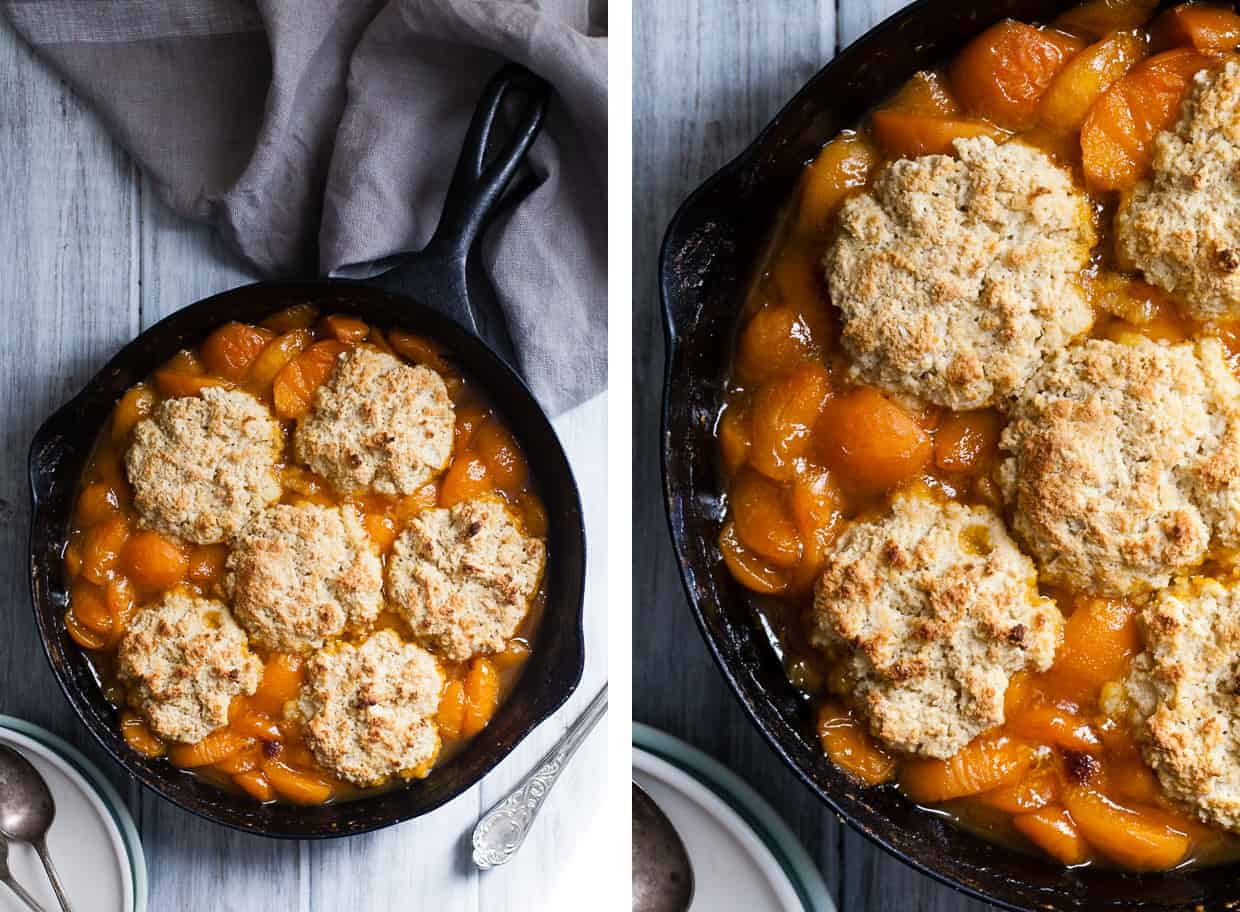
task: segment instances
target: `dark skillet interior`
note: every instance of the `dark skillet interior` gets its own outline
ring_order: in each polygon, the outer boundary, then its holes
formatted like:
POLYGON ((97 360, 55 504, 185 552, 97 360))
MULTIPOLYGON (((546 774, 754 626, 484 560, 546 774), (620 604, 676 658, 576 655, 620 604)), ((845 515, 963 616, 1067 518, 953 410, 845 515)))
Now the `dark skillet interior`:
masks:
POLYGON ((580 501, 568 462, 548 420, 519 377, 475 337, 449 319, 411 299, 357 283, 337 281, 259 283, 231 290, 193 304, 152 327, 113 358, 74 400, 65 405, 41 427, 32 443, 30 465, 34 503, 31 542, 31 588, 40 631, 53 671, 78 715, 104 747, 134 776, 161 795, 202 816, 250 832, 279 837, 334 837, 381 828, 428 812, 467 790, 504 758, 514 746, 566 700, 580 680, 584 655, 582 624, 585 547, 580 501), (67 636, 62 619, 68 600, 61 556, 80 475, 95 438, 120 395, 182 347, 196 344, 227 320, 256 322, 287 305, 311 302, 325 313, 349 313, 382 328, 402 327, 437 340, 488 396, 522 443, 549 516, 546 610, 531 657, 514 691, 490 723, 462 752, 423 780, 369 798, 321 807, 261 806, 244 796, 231 794, 160 761, 146 760, 127 747, 118 730, 115 709, 105 700, 81 649, 67 636))
POLYGON ((1046 21, 1074 3, 1052 0, 921 0, 882 24, 847 49, 810 81, 743 155, 706 182, 682 207, 669 226, 662 251, 659 278, 669 332, 662 451, 668 521, 688 598, 707 643, 738 698, 775 750, 817 795, 857 829, 901 859, 952 886, 1013 909, 1101 909, 1105 908, 1222 910, 1240 905, 1240 865, 1203 868, 1181 873, 1141 876, 1100 869, 1071 870, 979 839, 914 806, 890 788, 863 790, 827 762, 814 736, 810 711, 786 680, 783 669, 756 625, 745 591, 725 571, 716 544, 723 514, 721 472, 712 428, 722 402, 731 347, 745 289, 778 210, 788 199, 804 166, 830 138, 900 86, 915 70, 940 64, 983 28, 1007 16, 1027 21, 1046 21))

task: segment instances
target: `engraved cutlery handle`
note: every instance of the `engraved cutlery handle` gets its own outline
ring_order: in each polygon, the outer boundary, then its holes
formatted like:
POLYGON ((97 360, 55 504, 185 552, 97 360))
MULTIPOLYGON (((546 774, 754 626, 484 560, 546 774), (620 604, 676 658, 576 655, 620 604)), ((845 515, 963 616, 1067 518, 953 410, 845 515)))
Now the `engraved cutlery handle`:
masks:
POLYGON ((606 684, 583 713, 540 761, 536 769, 510 793, 483 816, 472 833, 473 863, 482 871, 506 863, 517 851, 527 835, 537 815, 560 774, 586 737, 605 713, 607 705, 607 688, 606 684))

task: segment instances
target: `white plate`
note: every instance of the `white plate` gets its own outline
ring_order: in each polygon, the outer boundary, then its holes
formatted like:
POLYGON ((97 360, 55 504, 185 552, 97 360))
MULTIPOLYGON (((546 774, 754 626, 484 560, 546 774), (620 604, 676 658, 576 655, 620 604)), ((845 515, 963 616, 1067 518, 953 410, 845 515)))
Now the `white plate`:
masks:
MULTIPOLYGON (((106 785, 106 781, 74 750, 76 763, 44 742, 54 737, 36 730, 43 740, 9 727, 15 720, 0 717, 0 741, 17 750, 35 766, 47 781, 56 805, 56 816, 47 837, 48 848, 74 912, 141 912, 145 909, 145 865, 142 861, 140 875, 131 857, 129 840, 114 815, 123 814, 132 832, 132 823, 114 791, 107 787, 111 801, 105 804, 97 786, 89 781, 77 765, 85 765, 86 772, 106 785)), ((9 863, 14 878, 50 912, 60 909, 36 852, 28 845, 10 842, 9 863)), ((25 906, 6 888, 0 885, 0 912, 28 912, 25 906)))
POLYGON ((694 868, 695 892, 690 912, 712 912, 723 909, 743 909, 747 912, 836 912, 822 879, 802 847, 766 802, 730 772, 697 750, 660 732, 634 724, 633 779, 647 791, 673 823, 684 842, 694 868))

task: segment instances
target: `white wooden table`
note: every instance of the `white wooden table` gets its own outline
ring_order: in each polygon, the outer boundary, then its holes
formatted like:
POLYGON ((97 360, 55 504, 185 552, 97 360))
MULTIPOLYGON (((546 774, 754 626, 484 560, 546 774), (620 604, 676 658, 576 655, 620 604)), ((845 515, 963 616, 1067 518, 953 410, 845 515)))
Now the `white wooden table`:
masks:
POLYGON ((568 908, 569 877, 588 875, 585 858, 571 858, 576 837, 601 819, 606 726, 599 726, 566 771, 522 851, 508 866, 479 876, 468 862, 467 837, 477 817, 525 775, 606 680, 605 541, 606 399, 603 395, 556 420, 584 498, 590 550, 586 616, 587 661, 582 684, 568 705, 534 732, 484 783, 427 817, 369 835, 324 842, 285 842, 246 836, 203 821, 140 788, 98 749, 74 716, 52 676, 37 639, 26 583, 28 508, 26 452, 37 425, 82 385, 119 347, 167 313, 204 296, 253 279, 203 227, 183 224, 160 204, 126 155, 109 139, 95 119, 7 28, 0 29, 0 369, 0 711, 40 724, 82 748, 115 782, 139 826, 150 871, 151 912, 338 912, 342 910, 434 909, 449 912, 568 908))
POLYGON ((698 184, 741 151, 794 93, 839 50, 908 1, 890 0, 635 0, 634 63, 634 462, 633 624, 634 678, 634 718, 675 734, 717 757, 761 792, 781 813, 817 861, 842 912, 970 911, 988 909, 909 869, 836 820, 787 770, 749 723, 712 662, 686 607, 669 541, 660 497, 658 413, 663 364, 663 340, 655 282, 658 244, 675 209, 698 184))

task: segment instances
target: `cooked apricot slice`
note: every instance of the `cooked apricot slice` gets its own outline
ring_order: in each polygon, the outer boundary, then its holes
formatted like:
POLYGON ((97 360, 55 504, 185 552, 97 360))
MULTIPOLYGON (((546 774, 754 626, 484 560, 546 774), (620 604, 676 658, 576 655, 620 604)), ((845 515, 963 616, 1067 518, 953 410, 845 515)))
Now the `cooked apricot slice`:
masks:
POLYGON ((1211 64, 1211 59, 1191 49, 1180 48, 1158 54, 1140 63, 1113 84, 1093 104, 1080 130, 1084 171, 1089 185, 1100 190, 1117 190, 1129 188, 1147 173, 1152 155, 1152 144, 1158 133, 1174 124, 1196 73, 1211 64))
POLYGON ((829 701, 820 708, 817 725, 817 732, 824 751, 835 765, 865 785, 876 785, 890 780, 894 775, 896 763, 893 757, 879 747, 865 730, 838 704, 829 701))
POLYGON ((788 588, 788 579, 779 571, 748 550, 739 542, 733 523, 728 523, 721 533, 719 541, 720 550, 726 566, 733 577, 738 582, 753 591, 763 594, 771 595, 780 593, 788 588))
POLYGON ((119 445, 106 443, 100 446, 90 464, 88 477, 91 482, 99 481, 111 485, 119 491, 126 489, 127 483, 122 458, 123 451, 119 445))
POLYGON ((1049 770, 1036 770, 1016 783, 986 792, 978 796, 978 800, 990 806, 1011 814, 1025 814, 1047 806, 1057 799, 1058 785, 1055 775, 1049 770))
POLYGON ((204 364, 207 370, 221 377, 236 382, 245 380, 252 364, 275 335, 271 330, 259 328, 238 322, 229 322, 218 328, 203 342, 201 350, 204 364))
POLYGON ((1017 782, 1036 762, 1036 753, 1031 746, 1001 734, 990 733, 979 736, 949 759, 909 758, 902 764, 899 777, 901 787, 915 802, 932 804, 989 791, 1017 782))
POLYGON ((123 710, 120 714, 119 723, 122 734, 127 744, 141 755, 150 758, 161 757, 166 751, 166 746, 149 728, 144 720, 136 713, 130 710, 123 710))
POLYGON ((931 154, 952 154, 954 140, 987 136, 999 142, 1007 135, 1004 131, 984 121, 957 117, 917 114, 891 110, 878 110, 871 115, 871 126, 876 142, 891 157, 914 157, 931 154))
POLYGON ((154 531, 142 530, 135 533, 128 538, 121 553, 121 566, 128 577, 138 585, 153 589, 167 589, 183 579, 189 568, 189 558, 184 546, 154 531))
POLYGON ((233 782, 254 799, 262 803, 266 803, 275 800, 275 792, 265 774, 260 770, 252 770, 247 772, 240 773, 233 776, 233 782))
POLYGON ((245 710, 236 719, 230 719, 229 726, 232 731, 244 736, 264 741, 277 741, 281 739, 282 735, 279 728, 266 713, 253 710, 245 710))
POLYGON ((1103 684, 1122 677, 1125 673, 1129 659, 1140 650, 1141 646, 1134 605, 1121 600, 1089 598, 1080 600, 1065 624, 1063 641, 1057 653, 1052 679, 1055 686, 1066 696, 1094 697, 1103 684))
POLYGON ((989 28, 963 48, 950 65, 948 72, 953 94, 970 113, 985 118, 1006 129, 1019 130, 1032 126, 1037 118, 1038 105, 1044 92, 1071 56, 1083 46, 1080 41, 1063 34, 1007 19, 989 28))
POLYGON ((830 389, 830 378, 825 368, 815 363, 804 363, 787 375, 775 379, 762 386, 753 397, 750 427, 752 444, 749 461, 755 469, 775 480, 790 480, 795 473, 795 462, 809 450, 813 429, 826 402, 830 389))
POLYGON ((100 650, 110 645, 109 637, 98 633, 81 623, 70 608, 64 613, 64 621, 67 631, 72 639, 81 647, 88 650, 100 650))
POLYGON ((1123 762, 1116 762, 1108 757, 1106 783, 1108 792, 1129 800, 1147 804, 1156 804, 1163 799, 1163 794, 1155 773, 1140 760, 1123 762))
POLYGON ((1055 27, 1073 33, 1096 37, 1100 37, 1112 32, 1136 29, 1148 22, 1160 0, 1088 0, 1062 14, 1054 20, 1055 27))
POLYGON ((271 785, 280 797, 293 803, 311 805, 324 803, 332 797, 334 790, 333 784, 325 777, 295 768, 279 758, 264 758, 262 770, 271 785))
MULTIPOLYGON (((290 725, 286 724, 281 727, 289 740, 282 742, 277 746, 279 758, 288 765, 308 769, 314 768, 316 761, 313 754, 305 744, 295 738, 300 736, 296 733, 290 734, 288 729, 294 727, 297 723, 290 725)), ((264 757, 273 749, 269 748, 264 753, 264 757)))
POLYGON ((489 659, 480 656, 473 659, 464 683, 466 703, 461 732, 464 737, 472 737, 482 730, 490 721, 498 705, 500 679, 496 667, 489 659))
POLYGON ((1089 844, 1115 862, 1131 870, 1146 871, 1167 870, 1178 864, 1188 852, 1190 840, 1187 834, 1170 825, 1157 814, 1145 811, 1139 806, 1123 806, 1088 787, 1072 786, 1065 790, 1064 802, 1073 820, 1089 844))
POLYGON ((442 738, 449 740, 459 739, 463 728, 467 701, 463 682, 458 680, 449 682, 442 693, 436 721, 442 738))
POLYGON ((304 677, 301 659, 296 656, 280 653, 273 653, 265 662, 263 674, 256 692, 249 699, 250 706, 257 711, 263 712, 275 717, 282 716, 285 704, 296 699, 304 677))
POLYGON ((844 505, 843 494, 827 469, 809 463, 798 475, 789 494, 789 508, 803 537, 807 537, 810 530, 830 533, 839 522, 844 505))
POLYGON ((442 374, 452 372, 452 366, 437 344, 427 338, 400 330, 390 330, 387 338, 396 352, 413 363, 426 366, 442 374))
POLYGON ((825 551, 835 534, 844 506, 843 496, 829 471, 819 466, 807 464, 797 477, 788 495, 788 506, 802 542, 802 560, 791 583, 795 591, 806 591, 814 583, 825 551))
POLYGON ((63 557, 66 572, 71 580, 80 575, 82 562, 82 553, 80 541, 73 540, 69 542, 65 547, 63 557))
POLYGON ((101 585, 105 584, 111 576, 129 533, 128 524, 124 517, 118 515, 88 529, 82 538, 83 558, 82 572, 84 577, 91 582, 101 585))
POLYGON ((486 463, 470 450, 454 459, 443 480, 439 494, 439 506, 447 508, 463 501, 479 497, 494 490, 493 484, 486 463))
POLYGON ((308 330, 318 318, 319 312, 317 308, 307 302, 290 306, 270 316, 262 321, 262 326, 273 330, 278 333, 285 334, 297 330, 308 330))
POLYGON ((1076 865, 1084 863, 1089 857, 1088 847, 1072 818, 1063 807, 1049 806, 1030 813, 1015 816, 1012 821, 1014 827, 1034 844, 1065 865, 1076 865))
POLYGON ((747 403, 739 400, 729 403, 720 419, 717 430, 721 454, 725 470, 729 474, 735 473, 745 464, 751 444, 750 431, 750 415, 747 403))
POLYGON ((112 632, 111 639, 114 643, 119 641, 128 628, 129 622, 136 608, 136 602, 133 585, 127 577, 115 576, 108 582, 105 593, 105 601, 112 620, 112 632))
POLYGON ((154 384, 160 393, 167 398, 178 398, 198 396, 204 389, 222 387, 232 387, 232 382, 222 378, 201 374, 190 374, 161 368, 153 376, 154 384))
POLYGON ((1088 723, 1053 705, 1035 701, 1007 720, 1007 730, 1031 741, 1086 753, 1097 752, 1103 744, 1098 735, 1088 723))
POLYGON ((321 322, 323 330, 326 335, 339 341, 354 344, 365 340, 370 332, 370 327, 364 321, 340 314, 334 314, 323 318, 321 322))
POLYGON ((272 394, 276 414, 282 419, 294 419, 303 417, 309 413, 318 389, 331 373, 340 355, 349 350, 351 345, 333 339, 315 343, 296 356, 279 371, 273 383, 272 394))
POLYGON ((784 502, 784 490, 763 476, 753 471, 746 471, 737 477, 730 490, 729 497, 737 535, 743 545, 773 565, 784 568, 795 566, 802 558, 802 545, 799 533, 784 502))
POLYGON ((1019 134, 1013 141, 1032 147, 1042 152, 1058 164, 1072 168, 1079 166, 1081 155, 1079 136, 1076 132, 1064 132, 1040 124, 1019 134))
POLYGON ((955 116, 960 113, 960 105, 953 96, 946 79, 938 72, 922 70, 916 73, 886 102, 881 105, 881 109, 914 114, 947 117, 955 116))
POLYGON ((87 486, 79 496, 77 506, 77 520, 83 526, 92 526, 111 518, 119 513, 121 506, 121 500, 115 486, 98 482, 87 486))
POLYGON ((1060 131, 1068 132, 1080 129, 1092 105, 1104 91, 1125 74, 1147 54, 1148 44, 1144 36, 1136 31, 1114 33, 1091 45, 1070 60, 1049 85, 1041 101, 1039 115, 1041 122, 1060 131))
POLYGON ((231 776, 256 770, 261 764, 263 747, 259 746, 246 750, 240 751, 212 765, 213 769, 231 776))
POLYGON ((1150 29, 1151 43, 1158 49, 1177 47, 1192 47, 1199 51, 1228 52, 1235 50, 1240 43, 1240 16, 1230 9, 1198 3, 1187 3, 1168 9, 1157 18, 1150 29))
POLYGON ((934 460, 937 467, 948 472, 958 473, 983 471, 993 463, 997 455, 997 447, 1001 424, 999 416, 994 411, 981 411, 953 414, 944 420, 937 430, 934 443, 934 460))
POLYGON ((913 477, 929 463, 932 453, 930 437, 907 410, 870 387, 860 387, 832 399, 827 403, 815 428, 816 450, 828 467, 849 487, 862 492, 873 493, 885 490, 913 477))
POLYGON ((865 186, 880 161, 879 155, 870 143, 857 134, 850 133, 841 135, 827 144, 805 171, 801 178, 797 217, 798 231, 812 237, 820 237, 826 230, 835 211, 846 196, 854 189, 865 186))
POLYGON ((92 631, 105 637, 111 634, 113 629, 112 616, 107 604, 105 594, 98 586, 84 581, 75 584, 70 591, 69 605, 77 621, 92 631))
POLYGON ((157 401, 155 394, 143 384, 139 384, 126 391, 113 411, 111 431, 112 440, 118 444, 124 442, 138 421, 149 415, 157 401))
POLYGON ((289 331, 271 341, 256 358, 250 369, 248 384, 250 388, 265 391, 283 368, 314 341, 312 333, 307 329, 302 328, 289 331))
POLYGON ((788 372, 801 363, 814 357, 818 351, 809 328, 795 309, 786 305, 771 305, 756 311, 746 324, 739 337, 736 352, 736 369, 743 382, 758 383, 788 372))
POLYGON ((190 375, 202 375, 205 371, 204 365, 196 353, 188 349, 182 349, 164 363, 160 369, 169 372, 190 375))
POLYGON ((474 448, 487 467, 488 474, 494 486, 513 496, 524 487, 528 479, 528 466, 518 444, 506 427, 495 418, 484 422, 474 438, 474 448))
POLYGON ((188 552, 188 562, 186 574, 191 581, 200 585, 208 585, 217 581, 221 578, 225 561, 228 553, 227 546, 220 544, 195 546, 188 552))
POLYGON ((255 739, 243 736, 226 728, 214 730, 200 741, 193 744, 175 744, 169 748, 169 759, 174 765, 184 768, 194 768, 214 764, 238 752, 255 746, 255 739))

